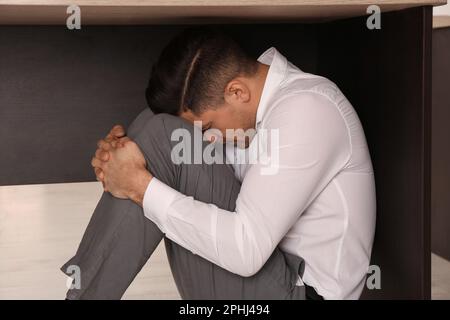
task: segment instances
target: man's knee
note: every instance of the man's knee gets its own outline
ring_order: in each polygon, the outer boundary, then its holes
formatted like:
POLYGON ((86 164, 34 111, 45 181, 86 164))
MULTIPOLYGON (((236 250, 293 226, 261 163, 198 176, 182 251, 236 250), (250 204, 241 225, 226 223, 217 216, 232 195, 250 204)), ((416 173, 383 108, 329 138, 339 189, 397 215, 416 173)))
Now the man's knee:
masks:
POLYGON ((194 139, 200 139, 201 151, 206 146, 206 142, 203 141, 201 132, 199 128, 195 128, 192 124, 179 117, 163 113, 154 115, 150 110, 144 110, 136 118, 128 129, 128 136, 137 143, 145 155, 150 154, 156 149, 161 153, 167 155, 164 160, 169 160, 179 165, 179 161, 172 159, 172 151, 177 152, 178 149, 182 149, 184 157, 193 157, 192 153, 196 150, 195 145, 197 141, 194 139), (198 129, 198 134, 193 133, 198 129))
POLYGON ((141 135, 156 135, 162 138, 170 138, 171 132, 177 128, 186 127, 186 122, 179 117, 163 113, 159 114, 153 114, 149 108, 146 108, 136 117, 128 129, 128 136, 133 139, 141 135))
POLYGON ((139 114, 128 129, 128 136, 135 141, 146 158, 147 166, 150 172, 156 177, 172 187, 176 186, 177 167, 171 158, 172 147, 171 136, 171 132, 176 129, 186 125, 185 121, 178 117, 166 114, 160 114, 154 115, 148 108, 139 114))

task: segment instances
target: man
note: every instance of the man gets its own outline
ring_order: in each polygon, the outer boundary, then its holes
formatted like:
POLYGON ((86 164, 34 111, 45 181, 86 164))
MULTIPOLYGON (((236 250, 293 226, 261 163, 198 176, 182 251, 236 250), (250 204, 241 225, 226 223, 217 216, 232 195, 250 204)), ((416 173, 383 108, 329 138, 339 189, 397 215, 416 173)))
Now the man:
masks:
MULTIPOLYGON (((177 285, 183 297, 218 298, 217 291, 228 292, 230 298, 261 298, 259 294, 263 289, 270 294, 262 298, 304 298, 301 293, 293 297, 292 290, 306 289, 306 297, 332 299, 357 299, 361 294, 370 258, 375 222, 375 192, 373 172, 369 152, 362 127, 352 106, 334 84, 325 78, 303 72, 289 62, 274 47, 268 50, 255 61, 250 58, 230 39, 220 34, 192 28, 174 39, 164 50, 153 70, 147 91, 147 101, 153 112, 160 115, 141 120, 144 124, 132 126, 125 138, 123 128, 117 127, 101 142, 92 163, 106 191, 126 202, 122 208, 111 208, 123 223, 127 223, 129 208, 142 208, 145 224, 151 221, 167 239, 166 248, 177 285), (236 150, 227 143, 226 157, 233 150, 232 160, 235 177, 243 182, 241 186, 228 176, 227 165, 175 164, 172 151, 177 142, 171 140, 171 132, 182 126, 195 133, 188 123, 201 121, 203 131, 214 128, 225 138, 229 129, 256 130, 256 134, 244 143, 246 150, 236 150), (265 150, 265 154, 270 163, 235 161, 254 151, 262 132, 275 132, 265 150), (197 260, 206 264, 213 271, 195 275, 197 260), (136 129, 149 123, 154 123, 144 130, 136 129), (203 281, 201 286, 183 283, 203 281), (186 251, 194 253, 187 258, 186 251)), ((101 247, 120 262, 129 260, 127 252, 105 248, 111 245, 103 240, 95 242, 94 238, 113 233, 114 245, 127 246, 128 237, 153 237, 141 228, 126 234, 118 227, 99 228, 94 214, 76 256, 67 263, 85 264, 92 288, 108 271, 92 265, 105 265, 104 257, 87 263, 90 247, 101 247)), ((141 265, 137 263, 133 270, 116 273, 128 279, 141 265)), ((147 261, 151 248, 146 250, 140 261, 147 261)), ((106 259, 106 264, 113 268, 113 262, 106 259)), ((152 241, 149 246, 156 247, 158 241, 152 241)))

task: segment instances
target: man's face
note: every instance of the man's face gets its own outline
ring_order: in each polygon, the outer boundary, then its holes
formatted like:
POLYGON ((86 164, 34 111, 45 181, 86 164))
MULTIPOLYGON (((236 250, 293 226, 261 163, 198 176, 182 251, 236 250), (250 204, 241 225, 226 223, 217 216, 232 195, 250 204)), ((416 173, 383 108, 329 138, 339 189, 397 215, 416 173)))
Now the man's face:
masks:
POLYGON ((225 104, 214 108, 210 108, 198 115, 195 114, 190 111, 183 112, 180 116, 192 123, 197 121, 201 122, 202 131, 212 132, 216 130, 220 131, 224 143, 245 143, 246 148, 248 145, 248 140, 242 133, 250 134, 254 129, 254 120, 250 114, 244 110, 245 106, 225 104), (226 132, 231 129, 234 130, 235 135, 233 136, 226 132))
POLYGON ((234 143, 240 148, 248 147, 249 143, 255 134, 256 113, 268 70, 268 66, 260 64, 261 71, 259 76, 249 77, 238 77, 230 81, 226 86, 223 97, 223 102, 219 105, 205 108, 200 114, 196 114, 189 110, 181 113, 181 117, 193 123, 197 121, 201 122, 202 130, 211 133, 210 128, 220 132, 223 142, 234 143))

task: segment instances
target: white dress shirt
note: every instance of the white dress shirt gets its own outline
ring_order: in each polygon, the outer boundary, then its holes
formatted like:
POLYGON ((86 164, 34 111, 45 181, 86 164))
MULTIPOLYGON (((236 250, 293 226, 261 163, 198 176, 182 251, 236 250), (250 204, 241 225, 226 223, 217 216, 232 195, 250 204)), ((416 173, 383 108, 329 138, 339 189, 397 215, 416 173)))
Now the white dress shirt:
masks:
MULTIPOLYGON (((143 207, 145 215, 155 223, 168 238, 196 254, 229 271, 246 277, 258 273, 278 244, 283 251, 305 258, 306 264, 302 280, 326 299, 358 299, 362 291, 369 264, 374 234, 376 208, 374 175, 368 148, 362 126, 354 109, 335 84, 323 77, 303 72, 291 63, 274 48, 270 48, 257 60, 270 66, 257 111, 256 122, 257 137, 261 129, 278 131, 279 144, 274 147, 269 145, 268 156, 277 156, 276 174, 263 174, 264 163, 234 164, 235 174, 242 182, 234 214, 184 195, 153 177, 145 193, 143 207)), ((247 150, 235 153, 237 158, 252 148, 254 139, 247 150)))

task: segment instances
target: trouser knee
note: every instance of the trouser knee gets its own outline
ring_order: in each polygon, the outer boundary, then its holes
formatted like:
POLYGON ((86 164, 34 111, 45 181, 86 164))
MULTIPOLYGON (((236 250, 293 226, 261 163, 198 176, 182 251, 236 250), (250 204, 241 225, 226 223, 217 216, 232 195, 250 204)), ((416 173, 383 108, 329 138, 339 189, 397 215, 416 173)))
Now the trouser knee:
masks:
MULTIPOLYGON (((146 109, 137 116, 128 130, 129 137, 137 143, 146 158, 148 169, 156 178, 183 193, 194 196, 199 188, 209 189, 212 177, 220 177, 222 181, 221 185, 228 185, 239 184, 235 179, 231 167, 225 164, 225 155, 221 143, 207 149, 209 142, 204 140, 201 130, 190 123, 181 118, 167 114, 161 114, 153 115, 150 110, 146 109), (218 163, 205 162, 204 155, 207 150, 209 156, 212 150, 218 163), (192 185, 193 180, 197 185, 192 185)), ((203 200, 211 203, 210 196, 203 200)), ((201 195, 207 195, 203 191, 201 195)))
POLYGON ((147 167, 153 175, 168 185, 175 188, 177 184, 177 170, 179 170, 171 158, 172 143, 170 137, 173 130, 182 127, 189 129, 189 124, 182 119, 178 117, 166 114, 160 114, 154 115, 149 109, 145 109, 135 119, 128 129, 128 136, 137 143, 145 158, 147 163, 147 167))

